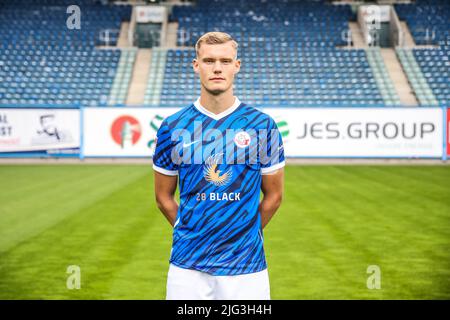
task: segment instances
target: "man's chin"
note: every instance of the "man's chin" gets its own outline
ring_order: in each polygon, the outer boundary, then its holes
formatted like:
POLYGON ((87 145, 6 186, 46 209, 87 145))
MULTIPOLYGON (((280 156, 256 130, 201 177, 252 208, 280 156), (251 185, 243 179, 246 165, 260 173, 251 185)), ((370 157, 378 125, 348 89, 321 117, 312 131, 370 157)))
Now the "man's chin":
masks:
POLYGON ((205 87, 206 90, 209 94, 214 95, 216 96, 221 94, 227 91, 226 89, 218 88, 207 88, 205 87))
POLYGON ((205 88, 208 93, 213 95, 216 96, 217 96, 225 92, 227 90, 221 89, 211 89, 205 88))

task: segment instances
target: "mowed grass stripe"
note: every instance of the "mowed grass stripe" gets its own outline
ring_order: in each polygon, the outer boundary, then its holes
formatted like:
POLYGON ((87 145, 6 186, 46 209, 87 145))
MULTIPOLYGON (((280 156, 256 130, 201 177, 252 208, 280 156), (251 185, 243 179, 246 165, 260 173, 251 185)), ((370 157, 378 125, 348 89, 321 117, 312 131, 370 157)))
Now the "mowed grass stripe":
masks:
MULTIPOLYGON (((271 279, 272 299, 385 299, 450 298, 450 279, 449 184, 450 173, 448 167, 407 166, 287 166, 286 171, 286 191, 283 205, 265 231, 265 244, 271 279), (369 264, 379 265, 382 272, 382 290, 368 290, 366 269, 369 264)), ((73 195, 87 205, 74 210, 64 218, 22 241, 0 255, 0 298, 19 298, 132 299, 163 299, 171 241, 171 228, 154 203, 153 175, 147 166, 128 166, 123 170, 114 166, 98 166, 96 170, 80 172, 80 180, 98 170, 112 171, 114 181, 126 181, 89 203, 90 190, 73 195), (66 269, 69 264, 79 264, 82 271, 82 290, 66 290, 66 269), (129 178, 132 171, 136 177, 129 178)), ((19 184, 34 183, 23 178, 19 184)), ((31 200, 39 202, 39 197, 31 200)), ((64 175, 64 169, 58 173, 64 175)))
MULTIPOLYGON (((273 271, 274 277, 271 284, 276 285, 277 273, 283 282, 280 298, 316 298, 318 289, 321 297, 336 298, 359 298, 416 297, 423 293, 419 287, 419 292, 415 292, 417 274, 431 266, 440 266, 440 272, 434 278, 431 273, 427 274, 429 284, 443 288, 442 279, 448 287, 448 280, 444 277, 448 272, 448 251, 439 244, 445 243, 448 249, 448 220, 440 215, 434 219, 430 219, 427 224, 443 226, 443 233, 433 233, 432 241, 417 246, 418 238, 415 231, 421 227, 420 215, 424 213, 422 208, 411 213, 420 217, 405 225, 402 213, 404 189, 397 192, 391 188, 378 187, 372 183, 374 179, 403 188, 404 179, 408 183, 408 176, 392 180, 391 170, 395 171, 396 167, 340 167, 298 167, 291 171, 288 167, 286 174, 290 178, 285 185, 288 190, 283 206, 266 233, 271 236, 270 230, 280 223, 275 234, 284 235, 284 246, 270 238, 267 242, 273 255, 285 255, 272 259, 278 261, 269 265, 279 267, 284 258, 300 258, 293 261, 286 261, 293 268, 297 268, 300 272, 305 271, 304 275, 297 275, 298 284, 294 285, 286 273, 273 271), (384 290, 371 292, 365 288, 365 270, 369 264, 378 262, 384 273, 384 290), (297 223, 281 217, 288 214, 296 211, 298 216, 297 223), (353 282, 347 278, 359 279, 359 292, 353 282), (386 244, 393 244, 393 251, 385 250, 386 244), (354 257, 360 257, 361 262, 355 267, 354 257), (336 262, 348 269, 343 271, 336 267, 336 262), (297 250, 299 257, 288 253, 297 250), (343 292, 342 288, 351 288, 348 293, 343 292), (366 172, 375 171, 373 177, 366 172), (339 284, 343 278, 346 285, 339 284), (312 249, 309 256, 304 254, 312 249), (386 173, 380 176, 379 170, 386 173), (326 257, 327 261, 317 260, 326 257), (287 234, 290 229, 294 232, 287 234)), ((437 297, 448 296, 448 290, 438 290, 437 297)), ((442 196, 441 208, 448 208, 448 200, 442 196)), ((447 168, 441 168, 436 172, 441 175, 450 173, 447 168)), ((417 201, 429 202, 419 197, 417 201)), ((433 217, 432 211, 427 215, 433 217)))
MULTIPOLYGON (((336 171, 335 167, 322 170, 314 171, 314 175, 308 174, 310 168, 306 168, 306 175, 292 181, 299 181, 296 185, 286 186, 289 190, 296 190, 295 199, 287 198, 293 194, 288 192, 282 209, 278 214, 282 215, 286 211, 300 213, 299 221, 296 225, 297 234, 301 235, 302 243, 297 245, 295 241, 295 235, 288 239, 294 239, 290 251, 295 250, 304 252, 302 261, 297 262, 301 266, 307 263, 308 267, 303 277, 303 286, 299 284, 300 289, 290 294, 297 298, 317 298, 316 288, 322 291, 325 283, 330 287, 331 294, 338 288, 349 288, 353 290, 357 289, 358 277, 354 275, 355 270, 349 270, 349 266, 354 266, 360 264, 360 260, 364 259, 366 255, 374 257, 374 253, 369 251, 357 241, 353 240, 348 228, 340 226, 339 220, 346 219, 348 209, 345 205, 335 194, 339 194, 339 186, 343 181, 329 181, 332 172, 336 171), (353 246, 354 254, 349 256, 337 254, 349 250, 349 245, 353 246), (302 203, 300 210, 290 204, 302 203), (307 284, 312 279, 312 286, 307 284), (324 283, 317 287, 317 283, 324 283), (284 208, 286 203, 289 208, 284 208), (321 265, 324 269, 320 270, 321 265)), ((287 218, 280 232, 289 228, 287 218)), ((289 169, 286 174, 291 176, 289 169)), ((273 251, 279 250, 272 247, 273 251)), ((279 222, 283 221, 280 217, 279 222)), ((287 277, 286 282, 290 281, 287 277)), ((342 294, 342 290, 338 291, 342 294)))
POLYGON ((0 252, 4 252, 15 245, 35 235, 84 207, 94 203, 126 183, 141 176, 147 172, 151 172, 150 168, 141 167, 133 168, 125 166, 36 166, 32 167, 0 166, 0 176, 4 182, 3 173, 16 171, 19 178, 9 183, 5 189, 14 191, 9 193, 0 193, 0 201, 2 205, 0 209, 0 252))
MULTIPOLYGON (((11 253, 1 256, 1 261, 14 261, 9 269, 7 264, 1 269, 0 292, 10 292, 6 296, 26 291, 32 298, 40 297, 45 298, 109 298, 108 293, 109 283, 113 282, 115 272, 131 261, 134 254, 136 245, 144 235, 150 235, 154 238, 160 238, 161 232, 156 234, 148 231, 155 218, 159 217, 152 205, 151 197, 153 196, 148 184, 150 180, 149 174, 144 177, 126 185, 112 193, 98 202, 80 211, 30 240, 23 243, 11 253), (66 269, 68 265, 80 265, 82 272, 83 291, 71 291, 66 288, 66 269), (31 282, 33 291, 25 289, 31 282), (20 265, 21 269, 15 269, 13 265, 20 265), (133 196, 129 194, 133 189, 133 196), (49 287, 49 282, 54 285, 49 287)), ((149 239, 148 249, 151 258, 152 239, 149 239)), ((128 285, 133 283, 133 275, 130 276, 128 285)), ((170 248, 166 244, 166 251, 170 252, 170 248)), ((146 268, 151 273, 153 268, 146 268)))
MULTIPOLYGON (((430 246, 439 249, 436 241, 422 241, 423 232, 418 233, 416 228, 423 226, 429 229, 433 228, 431 240, 438 240, 440 235, 448 237, 448 230, 443 232, 437 232, 433 225, 436 218, 432 213, 433 221, 427 221, 422 217, 430 210, 439 212, 439 207, 435 201, 428 198, 418 197, 414 194, 416 190, 405 190, 405 184, 415 185, 417 168, 412 169, 412 174, 401 176, 392 167, 387 170, 381 170, 374 168, 364 170, 364 175, 373 170, 373 176, 378 177, 384 182, 380 189, 384 186, 388 186, 386 192, 381 192, 382 198, 376 197, 374 203, 368 207, 374 208, 378 204, 385 204, 372 214, 373 217, 381 217, 383 220, 377 233, 382 237, 372 237, 373 242, 378 241, 384 249, 392 242, 396 247, 386 251, 391 254, 385 259, 385 280, 390 280, 389 275, 395 272, 398 276, 392 276, 396 281, 385 281, 385 287, 392 294, 393 290, 388 285, 396 286, 405 290, 415 290, 410 285, 410 279, 416 277, 417 272, 439 261, 435 256, 434 252, 440 250, 428 250, 426 259, 418 259, 417 263, 413 269, 410 264, 416 256, 421 256, 430 246), (388 226, 393 226, 392 234, 397 236, 386 236, 388 226), (426 203, 425 207, 421 207, 420 203, 426 203), (404 283, 399 282, 400 277, 404 283), (398 174, 392 175, 392 171, 398 174), (398 179, 392 179, 397 175, 398 179), (395 268, 389 268, 394 264, 395 268), (385 231, 379 230, 384 227, 385 231)), ((356 190, 356 197, 362 198, 364 192, 361 188, 356 190)), ((356 212, 356 210, 348 210, 356 212)))
MULTIPOLYGON (((436 199, 439 203, 442 203, 442 197, 446 195, 448 181, 445 178, 446 175, 440 173, 448 171, 447 167, 429 167, 431 168, 423 167, 389 167, 385 168, 372 166, 360 171, 358 176, 361 176, 376 183, 379 187, 390 188, 395 191, 402 193, 411 198, 415 195, 422 197, 426 196, 428 202, 436 199), (396 183, 396 185, 391 185, 391 176, 396 183)), ((349 175, 354 174, 355 171, 349 171, 349 175)))

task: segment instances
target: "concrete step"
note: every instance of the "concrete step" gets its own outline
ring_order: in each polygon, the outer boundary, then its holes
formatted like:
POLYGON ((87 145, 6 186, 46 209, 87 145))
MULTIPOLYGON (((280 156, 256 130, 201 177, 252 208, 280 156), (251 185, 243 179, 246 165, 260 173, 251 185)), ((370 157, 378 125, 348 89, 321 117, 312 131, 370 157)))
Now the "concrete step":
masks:
POLYGON ((120 31, 119 38, 117 43, 117 47, 124 48, 130 47, 129 41, 128 40, 129 22, 122 22, 120 31))
POLYGON ((368 47, 364 40, 364 38, 358 23, 356 22, 349 22, 349 28, 351 32, 352 36, 353 46, 356 48, 366 48, 368 47))
POLYGON ((398 59, 394 49, 388 48, 382 48, 380 51, 385 65, 391 79, 394 85, 396 91, 400 99, 400 102, 404 105, 418 105, 418 102, 415 96, 414 92, 409 83, 407 77, 404 72, 400 62, 398 59))
POLYGON ((403 33, 403 39, 404 43, 400 45, 411 48, 416 46, 414 39, 412 35, 406 22, 405 21, 401 21, 400 23, 401 29, 403 33))
POLYGON ((177 45, 177 38, 178 22, 172 22, 168 23, 168 24, 166 40, 166 47, 171 48, 175 48, 177 45))

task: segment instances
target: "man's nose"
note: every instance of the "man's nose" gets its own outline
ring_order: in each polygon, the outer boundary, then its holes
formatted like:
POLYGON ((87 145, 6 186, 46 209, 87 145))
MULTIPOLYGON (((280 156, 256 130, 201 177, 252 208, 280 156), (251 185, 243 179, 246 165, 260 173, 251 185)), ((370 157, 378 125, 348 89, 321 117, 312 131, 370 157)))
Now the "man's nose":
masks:
POLYGON ((216 73, 221 73, 222 71, 222 66, 220 62, 221 61, 216 61, 213 68, 213 72, 216 73))

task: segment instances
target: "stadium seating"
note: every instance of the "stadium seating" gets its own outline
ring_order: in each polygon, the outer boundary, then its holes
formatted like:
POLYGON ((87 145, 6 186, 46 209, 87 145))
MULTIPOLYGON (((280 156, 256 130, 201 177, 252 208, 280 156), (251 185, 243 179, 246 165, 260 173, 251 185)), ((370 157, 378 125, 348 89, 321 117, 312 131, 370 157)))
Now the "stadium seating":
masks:
POLYGON ((397 49, 397 54, 402 63, 404 69, 421 105, 438 105, 448 106, 450 102, 450 3, 446 0, 419 0, 412 4, 400 4, 396 5, 396 10, 400 18, 406 21, 417 45, 433 45, 438 47, 433 47, 410 49, 397 49))
POLYGON ((396 4, 395 7, 397 13, 400 19, 406 21, 417 45, 426 45, 431 44, 448 45, 450 38, 450 2, 447 0, 418 0, 412 4, 396 4))
MULTIPOLYGON (((149 75, 150 75, 148 80, 147 85, 146 91, 144 99, 144 104, 157 106, 160 104, 160 100, 164 77, 164 73, 166 61, 167 50, 156 48, 153 49, 152 60, 150 66, 149 75)), ((188 89, 194 90, 192 87, 188 89)))
POLYGON ((407 76, 411 86, 414 90, 418 101, 421 105, 437 105, 438 103, 429 85, 427 80, 422 72, 420 67, 414 56, 413 51, 408 49, 397 48, 396 51, 400 61, 407 76))
MULTIPOLYGON (((246 2, 236 0, 226 1, 219 0, 211 1, 200 0, 197 6, 181 6, 173 8, 171 20, 179 22, 178 41, 179 46, 193 46, 200 35, 207 31, 218 30, 230 33, 239 43, 239 55, 243 63, 235 84, 235 93, 244 97, 248 103, 258 106, 348 106, 373 105, 398 104, 398 98, 389 91, 384 99, 379 89, 365 50, 344 50, 337 47, 346 45, 343 35, 348 29, 348 21, 354 17, 348 5, 333 6, 321 1, 295 1, 273 2, 265 0, 246 2)), ((160 70, 164 62, 164 78, 160 99, 151 100, 162 105, 179 105, 181 101, 187 103, 195 99, 200 92, 190 63, 195 55, 194 49, 167 50, 166 61, 162 61, 154 70, 160 70)), ((152 73, 152 77, 161 76, 152 73)))
POLYGON ((400 105, 400 100, 395 90, 394 86, 384 63, 381 55, 380 48, 375 47, 367 50, 367 55, 369 63, 371 67, 378 87, 383 100, 386 105, 400 105))
MULTIPOLYGON (((239 43, 239 57, 242 61, 241 73, 236 77, 235 94, 254 106, 395 106, 401 104, 378 49, 346 49, 345 33, 348 29, 348 22, 356 18, 349 5, 332 5, 324 0, 245 1, 235 0, 198 0, 196 4, 174 6, 169 20, 178 22, 177 49, 153 48, 148 80, 143 105, 162 106, 180 106, 192 102, 201 92, 190 62, 195 56, 193 46, 200 35, 207 31, 218 30, 230 33, 239 43)), ((66 28, 67 7, 74 2, 70 0, 4 0, 0 5, 0 106, 101 106, 126 104, 137 49, 121 49, 110 47, 116 45, 121 22, 131 19, 131 5, 104 5, 94 0, 76 0, 82 14, 81 30, 66 28)), ((401 4, 395 6, 400 18, 407 21, 417 44, 434 44, 437 49, 400 49, 396 51, 418 100, 421 105, 448 105, 450 101, 449 60, 450 4, 443 0, 419 0, 414 4, 401 4), (434 38, 425 36, 431 30, 439 30, 434 38)))
POLYGON ((224 0, 198 0, 196 6, 177 6, 173 8, 171 20, 179 23, 178 45, 187 46, 192 46, 205 31, 221 30, 232 34, 239 43, 243 42, 262 39, 270 46, 277 46, 283 43, 300 43, 304 46, 321 47, 333 47, 337 45, 346 45, 341 34, 348 29, 348 22, 353 16, 350 7, 345 5, 339 6, 325 5, 325 1, 266 1, 262 0, 256 1, 224 0))
POLYGON ((450 102, 450 46, 443 46, 439 49, 414 49, 413 52, 415 59, 420 67, 421 71, 435 98, 440 105, 448 106, 450 102))
MULTIPOLYGON (((326 48, 311 51, 295 48, 289 51, 283 50, 273 50, 268 52, 243 50, 240 57, 243 61, 240 72, 235 82, 235 91, 237 95, 245 96, 248 103, 260 106, 331 106, 354 105, 382 105, 383 101, 374 78, 364 50, 342 50, 331 48, 326 48)), ((175 106, 183 102, 188 103, 194 100, 199 94, 198 82, 192 69, 191 62, 195 55, 194 50, 168 50, 166 62, 162 59, 160 63, 165 63, 164 78, 159 105, 166 106, 175 106)), ((154 71, 162 69, 154 66, 154 71)), ((150 77, 158 77, 157 73, 150 77)))
POLYGON ((109 98, 108 105, 125 105, 128 92, 129 86, 132 74, 132 71, 136 56, 137 51, 134 47, 129 49, 122 49, 122 53, 117 69, 113 84, 111 89, 109 98))

